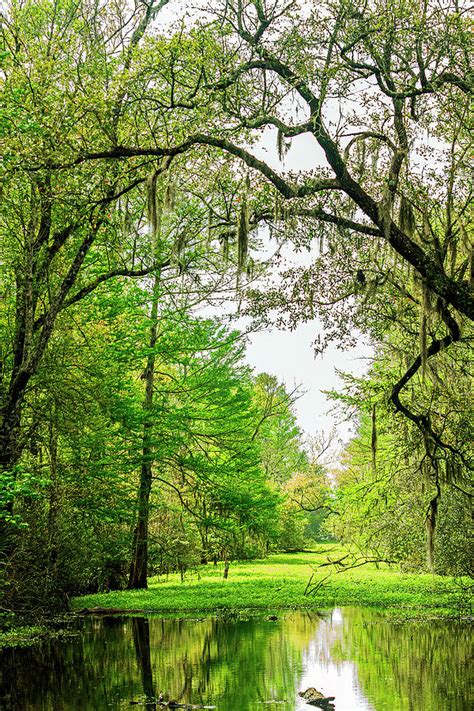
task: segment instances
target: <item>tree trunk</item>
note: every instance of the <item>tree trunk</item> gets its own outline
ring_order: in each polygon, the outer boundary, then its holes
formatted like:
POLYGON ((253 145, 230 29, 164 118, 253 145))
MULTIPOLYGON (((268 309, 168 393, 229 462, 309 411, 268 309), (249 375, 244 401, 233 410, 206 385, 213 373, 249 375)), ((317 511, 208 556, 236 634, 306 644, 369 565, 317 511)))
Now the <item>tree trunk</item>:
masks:
POLYGON ((149 624, 147 619, 141 618, 132 618, 132 627, 135 652, 138 666, 141 672, 143 693, 145 697, 145 709, 156 709, 154 684, 150 650, 150 643, 149 624))
POLYGON ((143 405, 145 416, 143 427, 142 452, 142 461, 138 493, 137 519, 133 537, 132 552, 128 589, 147 589, 148 561, 148 538, 149 504, 152 482, 153 449, 152 442, 152 419, 155 358, 154 350, 157 338, 158 322, 158 306, 160 275, 158 271, 154 279, 151 312, 150 316, 151 320, 149 343, 149 353, 144 374, 145 384, 145 397, 143 405))
MULTIPOLYGON (((147 589, 148 560, 148 532, 149 510, 149 499, 151 490, 152 472, 151 461, 144 461, 141 468, 138 501, 137 522, 134 530, 133 541, 132 556, 128 586, 128 589, 147 589)), ((145 446, 142 454, 145 456, 145 446)))
POLYGON ((426 517, 426 534, 427 556, 427 564, 431 573, 434 573, 435 559, 435 554, 434 550, 435 544, 435 535, 437 520, 438 504, 438 500, 440 496, 440 491, 439 487, 437 493, 430 502, 429 505, 426 517))

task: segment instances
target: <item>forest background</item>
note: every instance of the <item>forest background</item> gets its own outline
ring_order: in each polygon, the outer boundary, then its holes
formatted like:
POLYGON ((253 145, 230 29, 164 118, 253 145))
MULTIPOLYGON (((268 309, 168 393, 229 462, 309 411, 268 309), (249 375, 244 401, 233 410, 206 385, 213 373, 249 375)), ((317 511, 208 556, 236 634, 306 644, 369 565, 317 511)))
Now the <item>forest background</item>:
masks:
POLYGON ((225 560, 225 576, 231 560, 259 557, 273 549, 296 550, 329 535, 351 546, 354 555, 395 564, 406 570, 460 575, 470 572, 470 341, 473 316, 468 114, 470 91, 468 18, 463 4, 414 1, 305 3, 256 0, 212 3, 180 20, 187 3, 48 0, 40 3, 11 0, 2 11, 0 45, 2 97, 0 113, 2 211, 0 225, 2 258, 1 367, 1 539, 3 608, 32 610, 63 607, 72 595, 123 587, 146 587, 148 574, 187 569, 209 560, 225 560), (345 376, 345 386, 332 396, 358 427, 335 468, 325 466, 326 435, 304 440, 293 413, 295 395, 270 375, 252 373, 244 361, 245 336, 228 322, 229 303, 256 329, 272 324, 292 328, 317 316, 325 330, 315 349, 352 345, 356 333, 368 338, 374 350, 373 365, 364 377, 345 376), (280 161, 298 135, 312 141, 319 156, 313 167, 284 172, 280 161), (287 267, 281 255, 283 244, 313 256, 306 265, 287 267), (261 157, 262 133, 274 137, 279 163, 261 157), (175 24, 160 24, 160 12, 177 12, 175 24), (259 260, 263 243, 274 255, 259 260))

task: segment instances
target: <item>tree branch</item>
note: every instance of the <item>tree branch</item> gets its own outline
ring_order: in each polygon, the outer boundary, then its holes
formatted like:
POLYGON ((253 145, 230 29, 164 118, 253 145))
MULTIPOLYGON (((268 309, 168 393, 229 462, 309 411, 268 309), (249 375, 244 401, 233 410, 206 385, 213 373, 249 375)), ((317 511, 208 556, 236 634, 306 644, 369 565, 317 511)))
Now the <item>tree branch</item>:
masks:
MULTIPOLYGON (((101 275, 63 302, 60 309, 61 311, 78 302, 90 294, 103 283, 117 276, 136 277, 146 276, 151 273, 157 270, 162 270, 171 264, 170 260, 166 260, 155 264, 150 267, 139 269, 116 269, 101 275)), ((46 317, 46 313, 35 320, 34 329, 37 330, 44 324, 46 317)))

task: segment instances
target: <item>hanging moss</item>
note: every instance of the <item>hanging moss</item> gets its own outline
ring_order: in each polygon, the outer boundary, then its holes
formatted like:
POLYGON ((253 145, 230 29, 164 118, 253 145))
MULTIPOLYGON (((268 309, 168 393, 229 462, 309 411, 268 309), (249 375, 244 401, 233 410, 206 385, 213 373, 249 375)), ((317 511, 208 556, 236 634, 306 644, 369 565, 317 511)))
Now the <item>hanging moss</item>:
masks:
POLYGON ((219 239, 221 246, 222 257, 223 257, 225 263, 229 262, 228 261, 229 251, 229 237, 227 233, 223 233, 225 234, 220 235, 219 239))
POLYGON ((426 374, 427 348, 427 332, 429 316, 432 310, 432 306, 430 292, 425 282, 422 283, 422 306, 420 328, 420 343, 421 365, 422 379, 425 380, 426 374))
POLYGON ((245 178, 243 188, 243 193, 237 220, 237 259, 239 272, 243 270, 245 266, 248 254, 249 220, 248 199, 248 194, 250 186, 250 179, 248 175, 245 178))
POLYGON ((432 294, 426 282, 423 282, 423 303, 424 309, 428 315, 432 314, 434 310, 434 305, 432 299, 432 294))
POLYGON ((298 220, 296 216, 290 212, 287 213, 286 222, 286 226, 288 233, 295 232, 298 226, 298 220))
POLYGON ((173 180, 171 178, 166 185, 163 203, 163 206, 165 210, 173 211, 175 209, 176 199, 176 186, 173 180))
POLYGON ((379 156, 380 152, 380 145, 377 140, 374 144, 371 157, 371 165, 372 177, 376 177, 378 169, 379 156))
POLYGON ((278 154, 280 161, 283 161, 287 153, 290 146, 290 142, 285 141, 285 136, 282 130, 278 128, 277 139, 277 146, 278 154))
POLYGON ((277 146, 278 154, 280 161, 283 161, 291 145, 291 140, 285 138, 285 134, 278 128, 277 139, 277 146))
POLYGON ((399 224, 400 228, 404 233, 410 237, 414 235, 416 227, 416 223, 413 209, 411 203, 402 195, 400 202, 399 215, 399 224))
POLYGON ((156 237, 160 231, 161 213, 161 201, 159 198, 157 190, 158 174, 155 170, 149 177, 146 182, 147 194, 147 216, 150 233, 152 237, 156 237))
POLYGON ((208 248, 211 243, 212 239, 212 213, 210 209, 209 209, 207 213, 207 223, 206 240, 206 244, 208 248))
POLYGON ((431 228, 427 212, 425 210, 423 213, 423 223, 421 233, 420 235, 422 240, 426 243, 431 243, 431 228))
POLYGON ((187 242, 187 238, 186 231, 183 230, 177 234, 177 235, 173 249, 176 258, 179 262, 183 255, 187 242))
POLYGON ((392 247, 386 243, 381 244, 377 254, 378 260, 378 268, 383 272, 385 272, 387 268, 387 264, 390 264, 390 259, 394 251, 392 247))
POLYGON ((158 257, 161 234, 162 210, 163 208, 161 196, 159 193, 158 182, 159 173, 156 170, 148 179, 146 184, 147 188, 147 210, 148 226, 150 237, 151 247, 154 257, 158 257))
POLYGON ((390 231, 392 219, 393 203, 393 196, 388 184, 385 186, 380 206, 380 215, 384 237, 388 243, 390 239, 390 231))
POLYGON ((364 140, 358 140, 357 143, 357 168, 359 179, 361 179, 365 173, 366 151, 366 144, 364 140))
POLYGON ((246 272, 248 279, 252 279, 254 274, 254 270, 255 264, 253 259, 250 257, 247 261, 246 272))
POLYGON ((278 154, 280 161, 282 161, 284 157, 284 136, 283 132, 279 129, 278 128, 277 137, 277 148, 278 154))

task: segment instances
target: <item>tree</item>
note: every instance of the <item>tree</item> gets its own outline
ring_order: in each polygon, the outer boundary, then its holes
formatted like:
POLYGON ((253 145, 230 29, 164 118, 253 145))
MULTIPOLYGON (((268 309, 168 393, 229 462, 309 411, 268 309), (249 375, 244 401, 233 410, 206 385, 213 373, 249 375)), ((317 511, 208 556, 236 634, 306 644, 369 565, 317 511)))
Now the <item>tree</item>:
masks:
POLYGON ((255 439, 259 446, 261 458, 267 480, 281 486, 306 464, 306 456, 302 448, 302 434, 298 426, 292 407, 298 396, 297 390, 288 393, 284 386, 278 382, 276 377, 263 373, 256 376, 254 388, 254 400, 259 414, 259 418, 255 432, 255 439))
MULTIPOLYGON (((441 573, 469 573, 470 567, 467 552, 470 547, 469 520, 470 502, 470 418, 465 404, 466 382, 451 382, 445 354, 433 364, 428 363, 425 378, 420 377, 412 382, 410 407, 424 407, 436 429, 442 431, 442 444, 425 439, 409 418, 399 421, 386 399, 387 382, 396 381, 403 364, 393 358, 393 352, 388 348, 378 353, 371 373, 364 379, 347 378, 345 392, 335 395, 346 410, 351 409, 360 422, 356 436, 347 446, 341 467, 336 474, 336 507, 340 516, 332 520, 333 529, 341 540, 354 544, 366 555, 370 553, 380 560, 398 561, 407 569, 426 569, 441 573)), ((403 346, 403 339, 399 336, 396 343, 403 346)))
MULTIPOLYGON (((214 22, 198 24, 187 38, 181 30, 166 47, 156 38, 147 47, 147 53, 169 57, 172 78, 152 83, 153 71, 134 77, 126 100, 131 104, 140 96, 139 121, 160 106, 189 121, 172 138, 154 122, 152 142, 134 131, 134 141, 104 145, 103 150, 77 153, 75 160, 86 165, 99 159, 130 160, 181 156, 199 146, 215 150, 216 166, 225 154, 235 157, 234 175, 245 165, 252 188, 226 216, 235 220, 234 234, 240 246, 239 266, 246 262, 248 231, 264 221, 278 227, 284 222, 299 246, 311 244, 317 235, 325 242, 313 267, 303 274, 287 273, 288 295, 280 288, 258 299, 256 313, 281 307, 295 320, 318 314, 329 323, 329 338, 348 334, 361 318, 366 297, 389 282, 395 299, 404 303, 411 298, 401 282, 390 275, 397 258, 417 275, 423 291, 435 302, 445 332, 423 348, 431 356, 459 341, 462 323, 473 319, 473 299, 468 277, 472 254, 467 235, 467 213, 470 195, 466 178, 468 141, 466 119, 471 79, 467 57, 468 29, 464 8, 454 2, 444 6, 394 0, 388 4, 351 2, 321 5, 306 12, 291 5, 253 0, 235 3, 230 0, 213 9, 214 22), (281 157, 290 141, 306 133, 320 152, 322 166, 298 175, 282 174, 248 149, 266 130, 276 130, 281 157), (195 129, 201 127, 205 106, 207 133, 195 129), (177 47, 184 61, 175 66, 177 47), (295 121, 297 112, 304 112, 304 121, 295 121)), ((405 410, 399 394, 426 357, 421 352, 392 391, 392 404, 428 436, 433 436, 425 416, 405 410)))
MULTIPOLYGON (((4 147, 1 174, 3 197, 2 221, 0 227, 5 258, 5 288, 11 297, 7 305, 5 343, 3 348, 0 447, 2 474, 14 482, 17 464, 25 447, 25 437, 22 431, 22 410, 28 388, 40 365, 56 328, 60 313, 92 293, 103 283, 119 276, 143 276, 167 264, 156 265, 147 254, 137 254, 140 239, 135 230, 131 234, 123 229, 124 205, 128 194, 145 181, 117 165, 72 166, 62 171, 54 171, 53 163, 69 161, 79 145, 98 145, 114 136, 124 108, 123 82, 130 68, 134 51, 157 12, 166 2, 143 4, 133 16, 121 8, 110 15, 105 4, 94 6, 56 0, 50 3, 10 3, 2 16, 1 33, 2 113, 1 128, 4 147), (115 66, 114 90, 109 87, 109 74, 115 66)), ((10 496, 1 515, 8 522, 12 516, 13 500, 10 496)))

